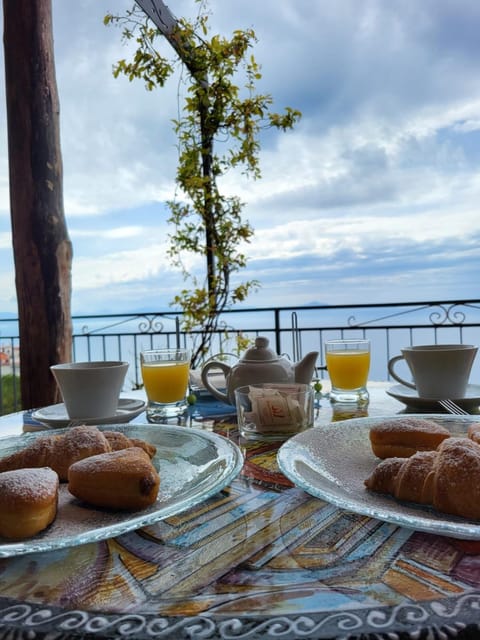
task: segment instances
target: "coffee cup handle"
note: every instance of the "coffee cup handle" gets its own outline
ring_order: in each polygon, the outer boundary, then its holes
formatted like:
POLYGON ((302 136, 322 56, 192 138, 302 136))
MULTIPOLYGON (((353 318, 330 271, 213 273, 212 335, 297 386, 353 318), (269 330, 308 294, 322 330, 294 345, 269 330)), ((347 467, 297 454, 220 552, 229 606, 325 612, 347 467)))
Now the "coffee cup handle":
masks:
POLYGON ((403 379, 394 371, 394 367, 397 362, 404 359, 404 355, 399 355, 392 358, 388 361, 388 372, 395 380, 399 382, 403 385, 416 390, 416 386, 414 384, 403 379))

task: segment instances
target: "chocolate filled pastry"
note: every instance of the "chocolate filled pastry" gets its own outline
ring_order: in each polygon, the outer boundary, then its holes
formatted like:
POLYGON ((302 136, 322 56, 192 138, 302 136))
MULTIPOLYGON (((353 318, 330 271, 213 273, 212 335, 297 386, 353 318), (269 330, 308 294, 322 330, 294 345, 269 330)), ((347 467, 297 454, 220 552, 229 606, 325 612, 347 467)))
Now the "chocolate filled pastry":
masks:
POLYGON ((117 451, 101 454, 84 459, 71 465, 68 475, 68 489, 70 493, 82 501, 95 506, 118 510, 141 510, 154 503, 158 494, 160 478, 148 455, 142 448, 133 447, 117 451))
POLYGON ((41 467, 48 466, 58 473, 61 482, 67 481, 69 468, 73 463, 88 457, 118 449, 142 445, 142 446, 151 458, 155 453, 155 447, 137 439, 132 440, 120 433, 109 431, 103 432, 94 426, 81 425, 67 429, 64 434, 56 435, 39 436, 35 441, 23 449, 0 459, 0 472, 27 467, 41 467))
POLYGON ((437 451, 419 452, 408 458, 392 458, 382 461, 365 481, 365 486, 372 491, 389 494, 400 500, 433 506, 437 511, 476 520, 480 519, 480 445, 467 438, 459 437, 450 437, 440 444, 437 451))
POLYGON ((410 417, 402 417, 389 419, 378 423, 371 428, 369 433, 372 450, 375 455, 382 459, 393 457, 408 457, 419 451, 435 450, 444 439, 451 437, 450 431, 444 427, 429 419, 410 417))
POLYGON ((14 540, 20 540, 34 536, 50 525, 56 517, 58 498, 59 479, 57 474, 49 468, 24 468, 0 473, 0 536, 14 540))

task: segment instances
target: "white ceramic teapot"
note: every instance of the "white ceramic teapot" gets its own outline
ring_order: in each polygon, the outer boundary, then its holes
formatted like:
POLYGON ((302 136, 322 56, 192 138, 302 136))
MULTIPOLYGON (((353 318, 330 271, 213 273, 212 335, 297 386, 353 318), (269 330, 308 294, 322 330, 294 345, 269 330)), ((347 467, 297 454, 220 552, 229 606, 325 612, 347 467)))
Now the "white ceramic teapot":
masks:
POLYGON ((270 383, 287 383, 294 382, 307 384, 311 382, 315 368, 318 352, 309 352, 300 362, 294 363, 284 357, 278 356, 269 346, 269 340, 265 337, 257 337, 254 346, 248 349, 240 360, 235 365, 230 366, 221 361, 212 360, 206 363, 201 372, 201 379, 206 389, 218 399, 227 403, 235 404, 234 391, 238 387, 251 384, 270 383), (208 374, 211 369, 219 369, 224 373, 226 381, 226 393, 211 384, 208 374))

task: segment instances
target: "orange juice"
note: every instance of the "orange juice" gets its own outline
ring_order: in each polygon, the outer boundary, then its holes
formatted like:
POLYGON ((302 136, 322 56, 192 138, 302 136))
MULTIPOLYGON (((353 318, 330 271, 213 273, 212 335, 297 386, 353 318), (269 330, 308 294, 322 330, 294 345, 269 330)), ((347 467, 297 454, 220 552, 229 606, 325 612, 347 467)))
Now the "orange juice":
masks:
POLYGON ((141 369, 145 390, 150 401, 161 403, 172 403, 180 401, 185 398, 188 383, 189 371, 189 362, 162 362, 148 363, 142 362, 141 369))
POLYGON ((366 386, 367 382, 370 363, 370 352, 358 350, 341 350, 337 351, 326 351, 326 359, 327 369, 333 386, 339 389, 358 389, 366 386))

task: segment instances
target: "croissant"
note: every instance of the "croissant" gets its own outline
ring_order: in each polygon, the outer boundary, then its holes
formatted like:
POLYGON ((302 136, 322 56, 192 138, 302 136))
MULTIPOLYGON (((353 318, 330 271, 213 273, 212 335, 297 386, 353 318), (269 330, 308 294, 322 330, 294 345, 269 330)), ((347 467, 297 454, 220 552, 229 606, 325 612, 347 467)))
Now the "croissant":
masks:
POLYGON ((68 469, 75 462, 91 456, 136 446, 141 448, 152 458, 156 451, 156 447, 138 439, 130 439, 121 433, 112 431, 101 431, 94 426, 87 426, 84 425, 70 428, 62 435, 55 435, 41 436, 25 448, 0 459, 0 472, 24 468, 50 467, 58 474, 60 481, 64 482, 68 480, 68 469))
POLYGON ((122 433, 117 431, 104 431, 102 432, 108 441, 111 451, 116 451, 134 447, 142 448, 148 455, 151 460, 156 452, 156 447, 150 443, 137 438, 129 438, 122 433))
POLYGON ((400 500, 433 506, 438 511, 471 519, 480 519, 480 445, 468 438, 452 437, 443 441, 436 451, 421 451, 408 458, 392 458, 382 461, 365 481, 365 486, 371 491, 389 494, 400 500))
POLYGON ((467 436, 475 442, 479 444, 480 444, 480 423, 473 423, 468 427, 467 436))

